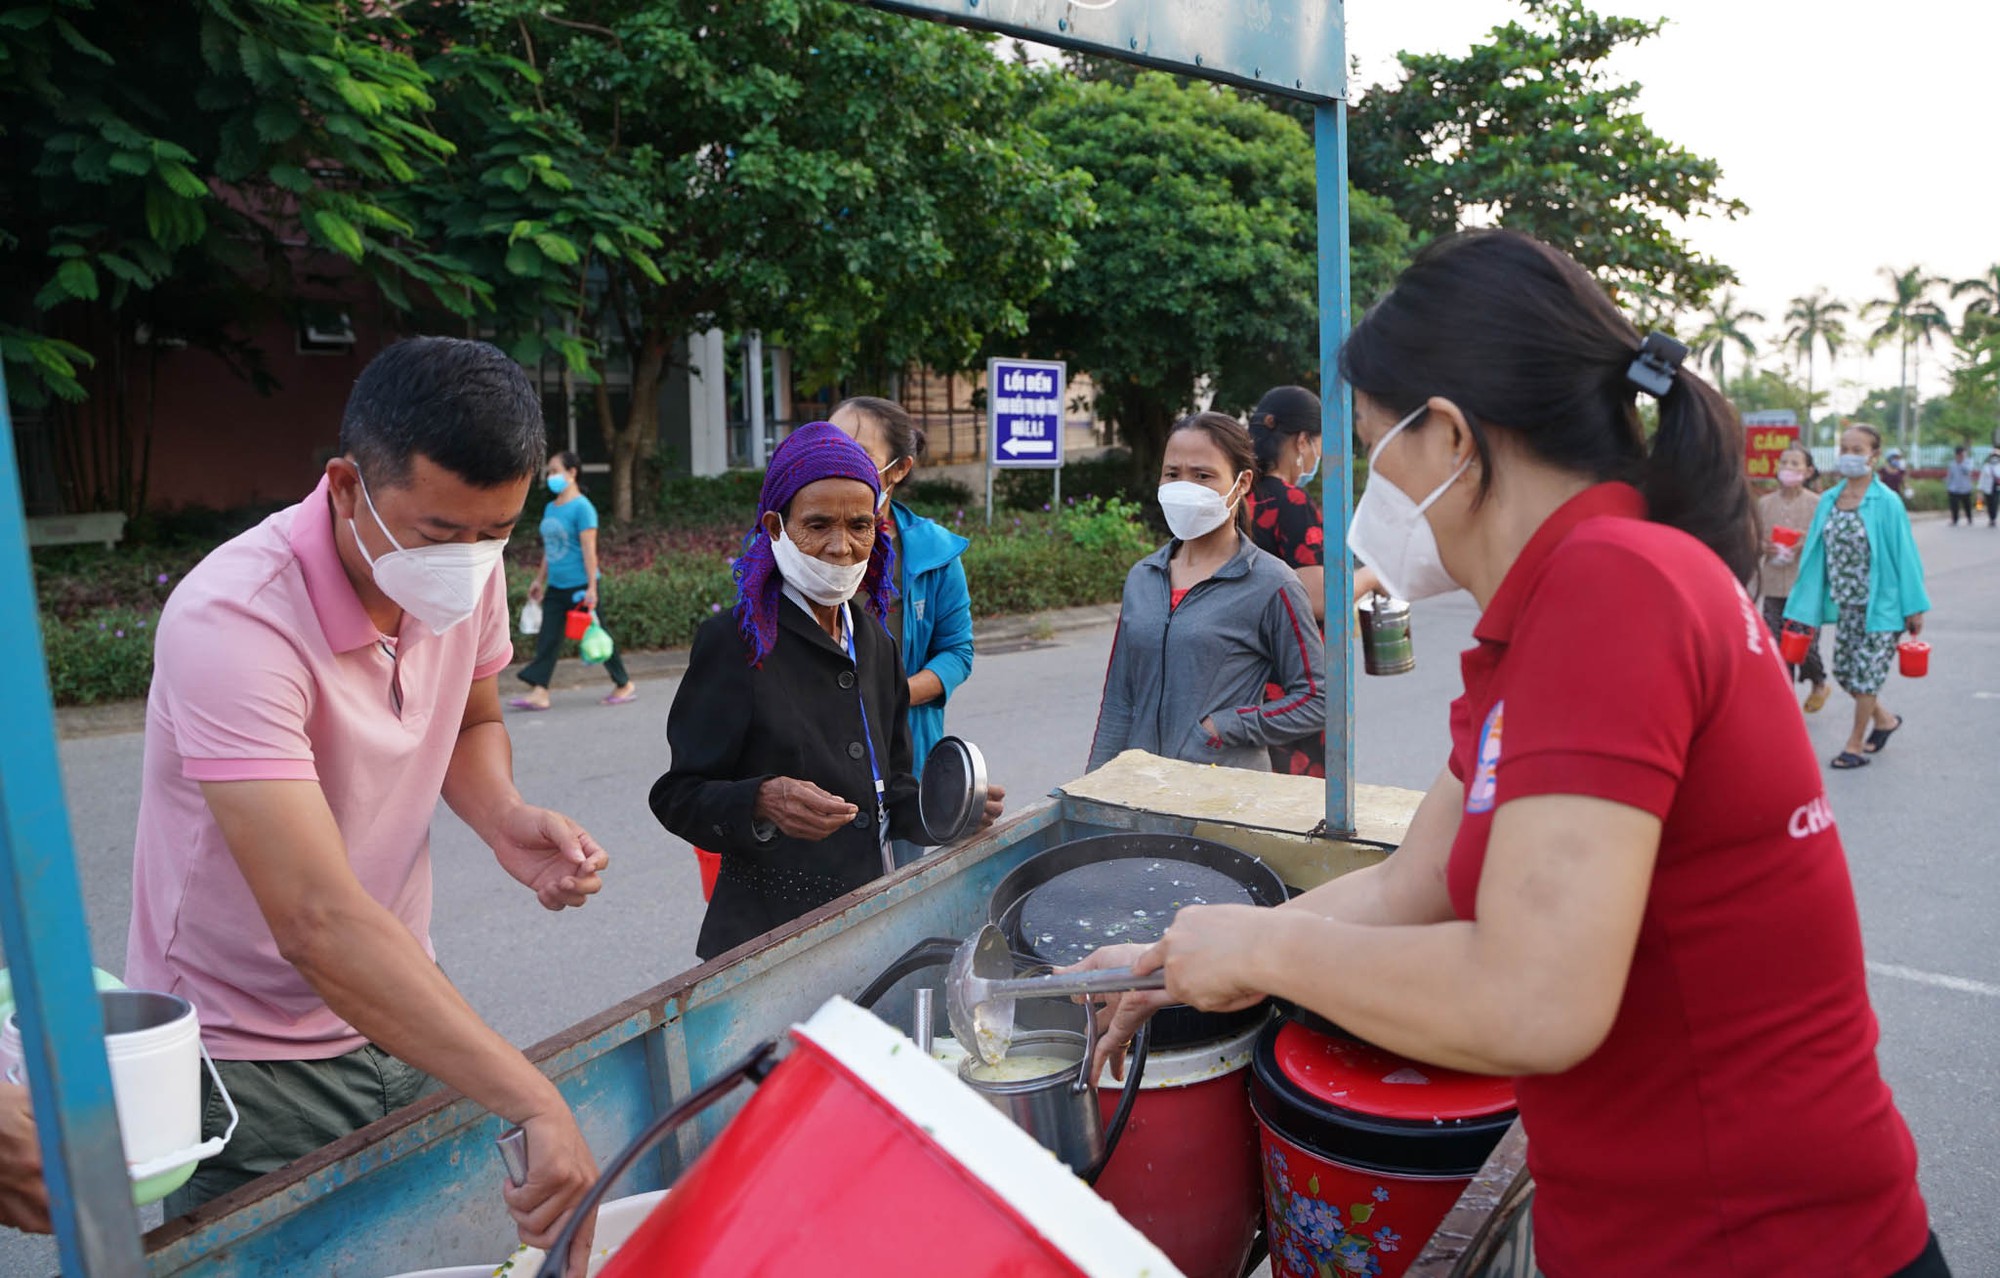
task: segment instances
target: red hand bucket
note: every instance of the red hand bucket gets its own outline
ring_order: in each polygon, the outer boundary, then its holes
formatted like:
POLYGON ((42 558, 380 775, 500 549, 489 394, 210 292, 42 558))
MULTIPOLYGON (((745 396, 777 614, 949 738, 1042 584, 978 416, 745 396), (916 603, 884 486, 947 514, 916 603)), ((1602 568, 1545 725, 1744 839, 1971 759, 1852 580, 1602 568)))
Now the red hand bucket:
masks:
POLYGON ((567 611, 565 621, 565 636, 571 640, 581 640, 590 627, 592 616, 592 611, 586 607, 567 611))
POLYGON ((1790 548, 1798 546, 1803 539, 1803 534, 1799 530, 1775 525, 1771 530, 1771 539, 1774 544, 1781 547, 1790 548))
POLYGON ((1804 662, 1812 649, 1814 638, 1814 631, 1797 623, 1788 621, 1783 626, 1780 648, 1782 659, 1786 664, 1795 666, 1804 662))
POLYGON ((1928 665, 1931 648, 1928 643, 1915 639, 1906 639, 1898 645, 1899 670, 1903 676, 1913 678, 1924 677, 1928 671, 1928 665))

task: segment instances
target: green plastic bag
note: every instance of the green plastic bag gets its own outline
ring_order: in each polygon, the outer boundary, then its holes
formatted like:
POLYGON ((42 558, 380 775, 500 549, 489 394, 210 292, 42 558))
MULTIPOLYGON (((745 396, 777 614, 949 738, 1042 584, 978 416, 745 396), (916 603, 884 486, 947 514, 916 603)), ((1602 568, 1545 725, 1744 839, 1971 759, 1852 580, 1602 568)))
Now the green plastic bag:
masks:
POLYGON ((601 664, 609 659, 615 651, 614 641, 593 614, 592 622, 579 642, 579 648, 582 661, 587 664, 601 664))

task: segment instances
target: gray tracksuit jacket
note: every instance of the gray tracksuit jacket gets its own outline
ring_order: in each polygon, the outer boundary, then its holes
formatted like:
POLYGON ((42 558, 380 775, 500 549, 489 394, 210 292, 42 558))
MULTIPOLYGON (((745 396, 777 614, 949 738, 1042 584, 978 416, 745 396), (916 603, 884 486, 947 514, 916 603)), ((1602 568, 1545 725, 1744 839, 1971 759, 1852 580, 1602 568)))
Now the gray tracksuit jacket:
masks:
POLYGON ((1092 771, 1126 749, 1138 749, 1181 760, 1268 771, 1267 746, 1317 735, 1325 729, 1326 699, 1322 638, 1301 585, 1292 569, 1242 536, 1237 553, 1212 577, 1194 586, 1177 609, 1171 606, 1169 557, 1179 543, 1175 540, 1138 562, 1129 572, 1088 766, 1092 771), (1266 703, 1266 683, 1282 686, 1284 696, 1266 703), (1211 715, 1219 736, 1212 741, 1200 724, 1211 715))

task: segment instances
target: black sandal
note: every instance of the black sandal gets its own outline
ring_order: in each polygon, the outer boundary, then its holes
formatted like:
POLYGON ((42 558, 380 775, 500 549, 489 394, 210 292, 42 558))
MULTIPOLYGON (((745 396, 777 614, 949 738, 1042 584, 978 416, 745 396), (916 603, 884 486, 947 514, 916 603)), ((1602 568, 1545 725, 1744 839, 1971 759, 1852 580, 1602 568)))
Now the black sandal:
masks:
POLYGON ((1844 751, 1833 759, 1830 766, 1837 770, 1849 770, 1868 766, 1871 760, 1863 755, 1844 751))
POLYGON ((1893 734, 1903 726, 1904 718, 1899 715, 1896 722, 1891 728, 1872 730, 1867 737, 1864 752, 1870 754, 1878 753, 1885 748, 1893 734))

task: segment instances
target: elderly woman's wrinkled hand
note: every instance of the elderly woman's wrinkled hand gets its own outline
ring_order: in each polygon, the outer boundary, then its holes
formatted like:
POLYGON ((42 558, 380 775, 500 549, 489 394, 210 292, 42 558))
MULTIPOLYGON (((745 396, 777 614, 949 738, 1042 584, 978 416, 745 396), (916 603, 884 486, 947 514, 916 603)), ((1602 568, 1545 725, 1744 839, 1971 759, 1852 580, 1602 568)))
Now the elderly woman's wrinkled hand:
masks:
POLYGON ((831 836, 853 820, 859 810, 854 805, 810 782, 788 777, 777 777, 762 783, 758 790, 754 815, 759 820, 771 823, 788 837, 806 841, 819 841, 831 836))
POLYGON ((0 1224, 31 1232, 46 1233, 51 1231, 48 1196, 42 1176, 39 1147, 28 1095, 24 1087, 0 1083, 0 1224))

